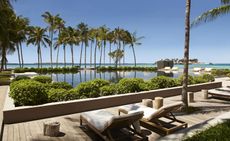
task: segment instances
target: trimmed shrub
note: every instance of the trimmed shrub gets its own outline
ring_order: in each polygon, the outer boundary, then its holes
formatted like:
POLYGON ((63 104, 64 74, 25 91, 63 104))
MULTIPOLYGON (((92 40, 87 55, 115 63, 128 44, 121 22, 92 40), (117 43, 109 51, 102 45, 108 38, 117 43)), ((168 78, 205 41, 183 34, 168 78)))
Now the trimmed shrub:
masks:
POLYGON ((91 84, 92 85, 95 87, 99 88, 110 84, 110 82, 106 80, 100 79, 95 79, 91 81, 89 81, 91 84))
POLYGON ((141 86, 140 87, 141 83, 144 83, 144 80, 140 78, 124 78, 122 79, 121 79, 117 85, 118 87, 118 92, 119 94, 123 93, 127 93, 136 92, 142 91, 141 86))
POLYGON ((54 82, 50 84, 50 87, 57 89, 64 89, 68 90, 73 88, 69 83, 65 82, 54 82))
POLYGON ((52 90, 51 88, 48 92, 48 98, 49 102, 53 102, 64 101, 66 98, 65 97, 67 93, 67 90, 65 89, 59 89, 61 88, 57 89, 52 88, 52 90))
POLYGON ((156 88, 166 88, 178 86, 178 84, 177 80, 169 77, 163 76, 159 76, 155 77, 150 80, 152 84, 156 86, 156 88))
POLYGON ((43 84, 39 82, 32 80, 19 80, 21 81, 17 81, 11 84, 10 91, 10 96, 14 99, 15 105, 36 105, 46 103, 48 99, 48 96, 45 88, 43 84))
POLYGON ((213 75, 207 74, 205 74, 201 77, 205 80, 207 81, 205 82, 211 82, 215 81, 215 79, 213 75))
POLYGON ((145 81, 144 83, 140 83, 140 85, 139 85, 141 89, 141 90, 145 91, 157 89, 157 84, 153 83, 150 81, 145 81))
POLYGON ((52 81, 51 77, 47 76, 46 76, 40 75, 42 76, 37 76, 33 78, 33 80, 43 83, 51 83, 52 81))
POLYGON ((30 79, 30 77, 22 75, 20 76, 18 76, 12 80, 12 82, 19 81, 19 80, 23 80, 30 79))
POLYGON ((193 84, 206 83, 208 81, 204 79, 203 76, 194 76, 193 79, 193 84))
MULTIPOLYGON (((188 75, 188 85, 194 84, 194 81, 192 76, 190 75, 188 75)), ((181 75, 178 79, 178 82, 181 86, 183 83, 183 75, 181 75)))
POLYGON ((116 85, 114 84, 112 85, 107 85, 100 88, 100 96, 102 96, 113 95, 117 93, 116 85))
POLYGON ((71 100, 80 99, 80 96, 77 90, 75 89, 71 89, 67 91, 64 98, 65 101, 71 100))
POLYGON ((92 81, 87 81, 89 82, 84 82, 79 84, 76 88, 73 89, 75 89, 77 94, 79 94, 80 98, 90 98, 99 97, 100 95, 100 91, 98 85, 97 86, 94 82, 93 84, 92 81))

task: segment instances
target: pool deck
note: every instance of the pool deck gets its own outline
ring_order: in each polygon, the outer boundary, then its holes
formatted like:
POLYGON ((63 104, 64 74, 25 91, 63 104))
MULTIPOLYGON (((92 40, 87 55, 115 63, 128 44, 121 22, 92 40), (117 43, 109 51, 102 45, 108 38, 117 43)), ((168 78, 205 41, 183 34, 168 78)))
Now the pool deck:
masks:
MULTIPOLYGON (((13 124, 5 124, 4 127, 2 139, 4 141, 73 141, 71 140, 80 141, 99 141, 101 140, 94 132, 87 128, 79 127, 79 114, 73 114, 71 115, 63 116, 32 121, 13 124), (50 120, 59 121, 61 125, 60 129, 61 133, 59 137, 48 137, 43 135, 43 123, 50 120)), ((191 114, 178 114, 176 117, 179 119, 188 123, 188 127, 190 127, 214 118, 226 112, 230 111, 230 101, 226 100, 222 100, 211 98, 207 99, 203 99, 201 92, 194 93, 195 103, 189 103, 190 106, 197 107, 202 109, 191 114)), ((151 130, 143 128, 142 130, 148 137, 150 141, 158 140, 163 138, 163 136, 151 130)), ((132 137, 123 133, 115 133, 115 136, 123 137, 120 139, 126 141, 131 140, 137 140, 138 137, 132 137)), ((164 99, 164 104, 168 105, 167 104, 179 101, 181 101, 181 96, 175 96, 164 99)), ((117 107, 105 109, 117 115, 117 107)), ((230 85, 230 81, 226 81, 226 79, 217 79, 217 81, 224 81, 222 85, 230 85)), ((7 92, 1 88, 7 89, 4 87, 0 87, 0 94, 7 92)), ((2 111, 0 115, 0 121, 2 118, 2 111)), ((2 106, 1 102, 0 106, 2 106)))

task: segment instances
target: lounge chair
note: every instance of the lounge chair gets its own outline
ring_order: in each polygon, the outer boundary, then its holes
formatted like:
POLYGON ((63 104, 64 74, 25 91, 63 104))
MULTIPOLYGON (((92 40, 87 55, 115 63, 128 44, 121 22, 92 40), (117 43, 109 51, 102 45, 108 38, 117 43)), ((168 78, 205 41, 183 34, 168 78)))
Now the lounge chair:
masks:
POLYGON ((146 124, 154 127, 162 131, 167 135, 180 128, 185 128, 187 127, 187 123, 184 122, 177 119, 176 118, 173 114, 172 112, 174 112, 180 108, 181 108, 182 104, 182 102, 177 102, 179 103, 176 103, 164 106, 159 109, 156 109, 152 108, 139 104, 134 104, 122 106, 118 109, 119 114, 124 113, 124 114, 128 114, 139 111, 143 111, 144 113, 144 115, 142 119, 140 120, 142 125, 146 124), (161 118, 165 118, 170 121, 168 122, 166 122, 160 119, 161 118), (177 123, 177 125, 175 124, 173 123, 177 123))
POLYGON ((171 67, 165 67, 164 70, 171 70, 171 67))
POLYGON ((197 67, 193 68, 194 73, 195 72, 198 72, 202 71, 202 68, 195 68, 197 67))
POLYGON ((82 126, 84 121, 86 124, 86 125, 99 135, 101 138, 107 141, 112 141, 114 140, 111 133, 111 130, 116 129, 120 129, 125 128, 130 130, 134 133, 139 135, 143 137, 143 136, 141 133, 139 121, 143 116, 143 112, 137 112, 125 115, 120 116, 116 115, 113 114, 104 110, 95 110, 97 111, 93 111, 82 113, 80 116, 80 125, 82 126), (132 124, 133 128, 130 127, 132 124))
POLYGON ((208 90, 208 94, 212 96, 212 97, 219 98, 230 99, 230 92, 228 91, 226 91, 222 90, 224 89, 220 90, 220 87, 218 91, 218 89, 214 89, 208 90))
POLYGON ((211 72, 212 70, 212 68, 205 68, 204 71, 207 72, 211 72))
POLYGON ((180 69, 177 67, 172 67, 172 71, 178 71, 180 69))

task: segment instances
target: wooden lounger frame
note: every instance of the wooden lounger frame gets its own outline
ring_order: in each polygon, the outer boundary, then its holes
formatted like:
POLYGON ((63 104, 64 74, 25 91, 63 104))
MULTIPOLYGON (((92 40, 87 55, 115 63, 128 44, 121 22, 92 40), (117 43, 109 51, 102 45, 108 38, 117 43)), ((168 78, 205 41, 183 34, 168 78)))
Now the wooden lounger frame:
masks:
POLYGON ((124 128, 128 129, 128 130, 133 132, 133 134, 136 134, 142 137, 142 140, 147 140, 147 137, 142 134, 143 133, 138 132, 133 124, 135 122, 139 122, 139 120, 143 117, 143 113, 130 117, 130 116, 119 118, 115 118, 111 124, 107 126, 107 128, 102 132, 101 132, 95 128, 92 124, 85 119, 84 116, 80 115, 80 126, 84 125, 83 124, 83 122, 96 133, 104 140, 107 141, 114 141, 113 136, 112 138, 111 130, 114 129, 120 129, 124 128), (134 127, 132 128, 131 129, 131 124, 134 127))
MULTIPOLYGON (((179 129, 187 128, 188 124, 183 121, 176 119, 175 115, 170 111, 172 111, 176 109, 174 108, 179 109, 176 107, 170 107, 166 110, 164 110, 160 113, 156 114, 156 116, 155 116, 150 120, 149 120, 142 118, 140 121, 141 125, 142 125, 146 124, 151 126, 157 129, 158 129, 163 132, 163 134, 167 135, 179 129), (163 117, 170 120, 170 122, 165 123, 168 124, 166 123, 171 124, 176 122, 180 124, 176 126, 170 128, 165 126, 162 124, 160 123, 163 122, 159 119, 161 118, 163 117)), ((127 113, 129 112, 123 109, 119 108, 118 111, 119 116, 121 113, 125 114, 129 114, 127 113)))

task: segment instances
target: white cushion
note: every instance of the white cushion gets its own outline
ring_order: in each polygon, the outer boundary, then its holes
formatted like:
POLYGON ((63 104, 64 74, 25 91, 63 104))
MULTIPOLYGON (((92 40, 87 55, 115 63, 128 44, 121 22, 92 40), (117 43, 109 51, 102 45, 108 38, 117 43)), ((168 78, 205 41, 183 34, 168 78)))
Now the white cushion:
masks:
POLYGON ((96 110, 94 111, 86 112, 81 114, 82 117, 84 118, 93 126, 98 130, 102 132, 103 132, 106 127, 108 127, 112 121, 114 116, 113 114, 104 110, 96 110))
POLYGON ((125 105, 120 107, 120 109, 122 109, 128 112, 128 114, 137 112, 142 111, 144 112, 144 114, 143 118, 147 120, 151 120, 152 115, 157 111, 156 109, 152 108, 139 104, 128 104, 130 105, 125 105))

